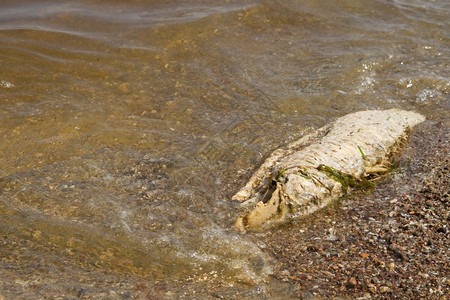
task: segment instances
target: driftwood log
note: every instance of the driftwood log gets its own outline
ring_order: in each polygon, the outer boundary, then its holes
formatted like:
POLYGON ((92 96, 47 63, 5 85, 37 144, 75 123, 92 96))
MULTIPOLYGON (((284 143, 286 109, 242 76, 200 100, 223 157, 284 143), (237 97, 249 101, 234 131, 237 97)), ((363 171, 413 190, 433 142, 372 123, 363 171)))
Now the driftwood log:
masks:
POLYGON ((326 206, 332 201, 346 194, 354 187, 366 183, 368 177, 388 171, 394 154, 400 150, 413 126, 425 120, 424 116, 414 112, 395 109, 380 111, 362 111, 347 115, 291 144, 285 149, 279 149, 273 152, 253 175, 247 184, 234 195, 232 199, 243 202, 246 212, 238 217, 233 226, 240 231, 244 232, 249 229, 260 228, 275 221, 283 220, 287 215, 300 216, 306 215, 326 206))

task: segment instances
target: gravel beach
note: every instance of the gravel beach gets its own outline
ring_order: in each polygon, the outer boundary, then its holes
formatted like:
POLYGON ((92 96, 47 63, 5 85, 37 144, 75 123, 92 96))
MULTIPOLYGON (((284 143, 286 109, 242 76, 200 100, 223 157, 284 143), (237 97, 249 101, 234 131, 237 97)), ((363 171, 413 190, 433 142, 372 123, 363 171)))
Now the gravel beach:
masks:
MULTIPOLYGON (((274 267, 272 276, 265 287, 238 283, 234 286, 212 282, 183 281, 161 282, 133 276, 124 277, 95 270, 83 270, 70 264, 59 272, 44 274, 39 268, 48 263, 45 257, 35 257, 36 261, 22 261, 16 257, 3 257, 3 269, 0 275, 0 300, 53 298, 60 299, 331 299, 447 299, 450 293, 449 260, 450 253, 449 228, 449 149, 450 132, 448 119, 424 122, 416 127, 398 161, 398 167, 387 176, 380 179, 372 190, 352 193, 350 197, 344 198, 308 217, 299 219, 262 233, 250 233, 251 237, 273 260, 274 267)), ((4 236, 3 245, 14 243, 13 237, 4 236)), ((28 253, 25 246, 24 255, 28 253)))
POLYGON ((372 192, 360 192, 355 196, 342 199, 333 205, 305 219, 293 221, 279 230, 273 230, 261 236, 265 244, 265 249, 278 263, 274 277, 298 287, 298 298, 303 299, 447 299, 450 293, 449 260, 450 254, 449 225, 449 168, 450 164, 449 147, 449 120, 427 121, 415 128, 406 147, 398 158, 398 167, 387 176, 379 180, 372 192))

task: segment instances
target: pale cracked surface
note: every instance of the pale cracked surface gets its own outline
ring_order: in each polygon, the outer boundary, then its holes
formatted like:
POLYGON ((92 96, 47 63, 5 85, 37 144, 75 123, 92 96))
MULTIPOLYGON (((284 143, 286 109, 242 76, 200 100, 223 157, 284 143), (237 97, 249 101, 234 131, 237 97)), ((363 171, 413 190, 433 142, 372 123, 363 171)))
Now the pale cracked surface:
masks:
POLYGON ((423 116, 415 112, 392 109, 381 111, 362 111, 343 116, 332 123, 301 139, 291 144, 287 148, 274 151, 254 174, 246 185, 234 195, 232 199, 244 202, 249 212, 238 217, 234 225, 239 231, 244 232, 249 228, 258 228, 269 222, 283 219, 287 214, 292 213, 296 216, 309 214, 327 205, 333 200, 339 198, 347 192, 347 187, 334 177, 323 171, 323 166, 329 167, 339 175, 348 176, 356 180, 364 179, 368 174, 385 172, 390 163, 392 154, 398 151, 400 146, 413 126, 425 120, 423 116))

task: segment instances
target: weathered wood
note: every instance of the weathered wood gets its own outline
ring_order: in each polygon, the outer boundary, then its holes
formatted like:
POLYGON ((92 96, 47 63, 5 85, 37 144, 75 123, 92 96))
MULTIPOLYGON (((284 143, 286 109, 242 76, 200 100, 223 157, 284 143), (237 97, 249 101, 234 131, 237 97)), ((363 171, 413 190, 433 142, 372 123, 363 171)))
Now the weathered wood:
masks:
POLYGON ((414 112, 395 109, 380 111, 365 111, 349 114, 291 144, 287 148, 274 151, 254 174, 246 185, 233 196, 233 200, 241 201, 247 208, 254 206, 246 213, 237 218, 234 227, 243 232, 250 228, 257 228, 271 222, 283 219, 286 215, 303 216, 324 207, 334 200, 346 194, 354 184, 362 181, 370 174, 387 172, 392 160, 392 154, 398 152, 405 140, 412 127, 426 119, 421 115, 414 112))

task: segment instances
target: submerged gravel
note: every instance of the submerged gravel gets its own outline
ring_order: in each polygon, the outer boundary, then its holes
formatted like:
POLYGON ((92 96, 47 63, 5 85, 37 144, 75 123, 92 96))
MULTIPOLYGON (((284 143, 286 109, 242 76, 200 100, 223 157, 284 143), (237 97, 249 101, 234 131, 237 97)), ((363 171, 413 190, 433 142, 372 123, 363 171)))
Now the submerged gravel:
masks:
POLYGON ((416 127, 398 161, 398 168, 388 176, 381 179, 371 191, 355 193, 306 218, 299 219, 262 233, 250 233, 249 237, 274 260, 274 272, 267 282, 258 284, 238 283, 233 284, 216 282, 154 280, 137 276, 114 274, 101 271, 79 268, 69 263, 60 265, 56 272, 46 272, 50 268, 55 268, 47 258, 30 254, 25 242, 9 240, 13 237, 4 236, 0 244, 23 243, 24 252, 18 257, 1 255, 2 271, 0 275, 0 300, 15 299, 248 299, 447 299, 450 292, 449 190, 450 166, 449 147, 450 133, 448 120, 438 121, 427 121, 416 127))
POLYGON ((265 250, 278 261, 278 268, 274 275, 278 279, 298 286, 298 298, 305 299, 338 298, 353 299, 448 299, 450 292, 449 188, 450 168, 449 145, 449 121, 428 121, 418 126, 411 136, 407 146, 398 159, 399 167, 387 177, 380 180, 372 191, 363 193, 344 199, 308 218, 287 224, 280 230, 274 230, 261 236, 265 244, 265 250))

